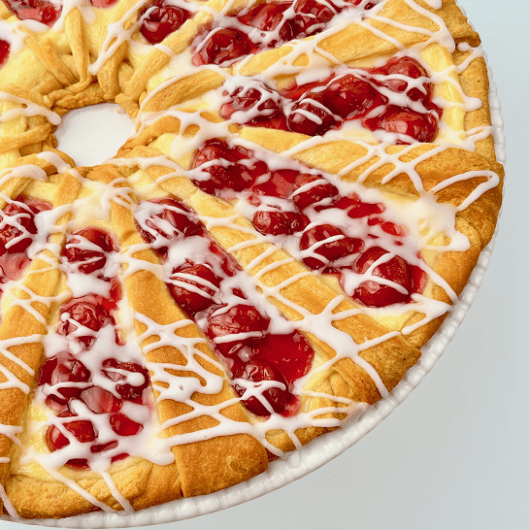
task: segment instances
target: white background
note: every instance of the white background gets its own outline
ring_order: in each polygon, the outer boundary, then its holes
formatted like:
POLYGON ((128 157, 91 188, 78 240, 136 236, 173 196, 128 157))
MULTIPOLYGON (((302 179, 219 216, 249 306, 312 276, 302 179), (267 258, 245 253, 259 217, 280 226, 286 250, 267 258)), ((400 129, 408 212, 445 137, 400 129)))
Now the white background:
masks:
MULTIPOLYGON (((238 530, 346 528, 368 530, 441 530, 496 529, 525 530, 530 528, 530 348, 528 339, 530 284, 529 218, 530 214, 530 2, 526 0, 459 0, 470 20, 481 36, 502 106, 508 157, 504 204, 496 247, 482 286, 462 326, 436 366, 410 397, 372 432, 343 454, 313 473, 281 489, 242 505, 199 518, 156 526, 157 530, 196 530, 208 528, 238 530)), ((22 530, 20 525, 3 521, 0 528, 22 530)))

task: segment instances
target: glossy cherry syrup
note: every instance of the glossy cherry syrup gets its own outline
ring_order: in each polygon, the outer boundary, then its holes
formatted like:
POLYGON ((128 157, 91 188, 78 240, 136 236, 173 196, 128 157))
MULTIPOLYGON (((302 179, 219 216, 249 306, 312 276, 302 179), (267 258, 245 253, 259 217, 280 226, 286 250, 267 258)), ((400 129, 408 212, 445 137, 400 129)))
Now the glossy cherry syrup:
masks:
MULTIPOLYGON (((125 400, 145 405, 142 396, 149 383, 149 375, 144 367, 134 362, 123 362, 113 357, 111 351, 103 354, 103 358, 98 367, 99 374, 109 380, 113 391, 94 384, 94 376, 73 351, 88 355, 101 356, 102 352, 93 350, 97 336, 105 326, 113 326, 115 345, 122 345, 117 330, 114 315, 122 292, 113 286, 118 284, 117 279, 104 276, 101 271, 112 253, 117 252, 117 247, 111 235, 103 229, 89 227, 69 235, 62 255, 66 263, 66 267, 109 283, 110 299, 93 293, 77 298, 72 298, 60 308, 60 321, 56 332, 66 337, 73 350, 62 352, 46 360, 39 373, 38 384, 44 387, 46 404, 56 412, 59 418, 69 417, 76 418, 63 424, 64 428, 87 447, 83 454, 88 456, 67 460, 66 465, 76 468, 88 468, 95 455, 118 447, 118 439, 98 444, 98 433, 92 421, 81 418, 73 412, 75 401, 81 402, 94 414, 107 415, 110 428, 119 436, 134 436, 142 430, 143 426, 121 412, 125 400), (134 377, 128 380, 127 373, 134 377)), ((64 435, 53 420, 45 436, 52 452, 70 444, 68 437, 64 435)), ((126 457, 126 452, 112 456, 111 462, 126 457)))
POLYGON ((148 4, 139 12, 142 17, 142 22, 140 27, 140 31, 144 37, 149 43, 154 44, 162 42, 167 36, 180 28, 191 16, 191 12, 184 9, 184 8, 172 5, 165 0, 156 0, 148 4))
POLYGON ((208 64, 215 64, 221 66, 227 66, 240 57, 248 54, 256 50, 256 48, 244 32, 234 28, 221 28, 211 32, 199 46, 197 50, 192 57, 192 63, 197 66, 208 64))
MULTIPOLYGON (((403 246, 407 233, 406 229, 384 218, 385 206, 381 203, 366 203, 355 193, 341 197, 338 189, 324 177, 286 169, 269 170, 264 161, 259 161, 251 151, 231 146, 226 142, 219 139, 205 142, 196 153, 193 165, 199 168, 208 162, 208 173, 215 174, 215 167, 231 168, 229 161, 237 159, 238 163, 257 169, 252 171, 250 181, 255 183, 248 187, 245 194, 249 203, 258 208, 253 216, 253 224, 260 233, 267 235, 294 238, 300 252, 300 258, 310 269, 337 276, 347 294, 359 302, 370 307, 383 307, 394 304, 411 302, 411 294, 422 292, 426 281, 426 275, 418 266, 408 263, 402 256, 390 254, 371 270, 371 264, 390 252, 378 246, 382 240, 381 232, 388 234, 394 247, 403 246), (366 238, 348 236, 339 228, 328 223, 318 223, 319 216, 317 212, 335 212, 334 217, 344 213, 363 229, 366 238), (360 275, 370 275, 368 280, 361 282, 358 287, 348 293, 345 275, 349 270, 360 275), (283 200, 282 205, 266 206, 268 197, 283 200), (250 158, 248 162, 240 157, 244 155, 250 158), (219 157, 215 162, 214 155, 219 157)), ((203 190, 216 195, 225 198, 234 197, 228 179, 219 184, 195 179, 195 184, 203 190)))
POLYGON ((0 68, 6 63, 9 56, 10 49, 10 45, 7 41, 3 40, 0 40, 0 68))
MULTIPOLYGON (((161 221, 173 210, 181 211, 185 207, 176 200, 167 199, 160 201, 151 201, 141 206, 152 205, 153 214, 138 225, 143 236, 154 228, 167 236, 167 241, 161 245, 165 252, 158 252, 163 260, 167 258, 166 248, 179 250, 178 244, 191 236, 198 236, 208 241, 207 250, 201 257, 201 263, 193 262, 191 258, 184 255, 186 262, 173 270, 168 288, 177 303, 197 324, 208 337, 218 356, 231 371, 234 390, 241 396, 248 410, 260 416, 269 416, 272 411, 286 415, 294 413, 298 405, 298 399, 292 394, 294 382, 308 372, 313 356, 313 349, 299 332, 281 335, 270 332, 270 318, 262 313, 248 298, 241 288, 227 287, 229 281, 242 271, 232 258, 214 241, 190 210, 183 218, 183 226, 169 235, 161 229, 161 221), (188 235, 184 229, 191 221, 196 227, 188 235), (228 297, 230 305, 225 304, 228 297)), ((218 153, 222 152, 235 162, 250 154, 247 150, 237 149, 232 150, 220 141, 212 140, 197 158, 205 164, 215 160, 218 153)), ((218 179, 217 182, 226 183, 226 179, 218 179)), ((213 173, 211 178, 218 178, 217 174, 213 173)))

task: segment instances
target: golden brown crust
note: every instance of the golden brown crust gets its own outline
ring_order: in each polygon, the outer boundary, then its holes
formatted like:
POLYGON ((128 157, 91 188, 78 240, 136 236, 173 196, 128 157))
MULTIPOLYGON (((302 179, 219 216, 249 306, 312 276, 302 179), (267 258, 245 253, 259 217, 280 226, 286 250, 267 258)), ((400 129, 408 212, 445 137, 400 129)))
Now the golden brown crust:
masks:
MULTIPOLYGON (((27 518, 62 518, 98 510, 97 506, 63 483, 50 477, 46 480, 21 474, 11 475, 6 485, 6 493, 19 514, 27 518)), ((174 464, 159 466, 148 461, 136 458, 127 465, 114 465, 109 474, 119 492, 130 504, 135 509, 141 509, 171 501, 182 497, 179 474, 174 464)), ((100 475, 85 473, 85 478, 76 479, 77 484, 98 501, 108 506, 112 510, 120 511, 124 509, 100 475)))

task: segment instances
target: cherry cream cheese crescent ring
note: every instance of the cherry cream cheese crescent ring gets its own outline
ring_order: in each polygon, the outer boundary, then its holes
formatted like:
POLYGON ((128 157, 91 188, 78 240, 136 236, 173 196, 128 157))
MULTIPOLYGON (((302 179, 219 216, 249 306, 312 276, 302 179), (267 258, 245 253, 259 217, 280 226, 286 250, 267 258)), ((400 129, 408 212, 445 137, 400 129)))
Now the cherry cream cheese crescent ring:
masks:
POLYGON ((4 513, 16 519, 61 518, 96 511, 125 514, 188 497, 211 494, 261 475, 272 461, 358 418, 380 400, 390 397, 457 302, 483 250, 493 238, 502 199, 503 168, 496 160, 487 70, 478 36, 454 0, 75 0, 4 0, 0 5, 0 493, 4 513), (82 167, 58 149, 54 132, 68 111, 104 102, 120 104, 134 122, 135 132, 112 158, 95 167, 82 167))

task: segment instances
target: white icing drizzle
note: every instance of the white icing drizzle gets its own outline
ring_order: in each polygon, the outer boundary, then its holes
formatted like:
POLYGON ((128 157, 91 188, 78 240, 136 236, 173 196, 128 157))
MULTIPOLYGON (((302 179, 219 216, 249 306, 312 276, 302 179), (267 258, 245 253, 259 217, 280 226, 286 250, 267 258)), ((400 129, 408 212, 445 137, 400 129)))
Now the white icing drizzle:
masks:
POLYGON ((24 105, 24 108, 15 108, 3 113, 0 117, 0 123, 7 121, 22 115, 25 116, 44 116, 52 125, 58 125, 61 120, 59 115, 40 105, 38 105, 26 99, 14 95, 7 92, 0 92, 0 100, 8 101, 22 105, 24 105))

